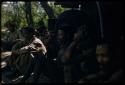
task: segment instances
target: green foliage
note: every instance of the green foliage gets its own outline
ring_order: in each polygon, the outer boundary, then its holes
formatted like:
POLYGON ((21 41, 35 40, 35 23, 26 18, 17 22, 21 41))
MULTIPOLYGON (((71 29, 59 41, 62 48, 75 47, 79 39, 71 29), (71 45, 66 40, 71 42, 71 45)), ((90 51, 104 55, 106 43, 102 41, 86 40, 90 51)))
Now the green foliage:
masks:
MULTIPOLYGON (((3 2, 1 8, 1 23, 2 29, 6 29, 4 28, 7 27, 7 23, 10 21, 16 21, 18 26, 17 29, 18 27, 18 29, 23 27, 28 26, 26 18, 25 9, 25 5, 24 7, 25 2, 17 1, 19 2, 15 3, 11 2, 12 3, 3 2), (18 3, 18 7, 17 5, 18 3), (16 5, 13 5, 14 4, 16 5)), ((46 27, 48 27, 48 16, 45 11, 40 5, 39 2, 35 1, 33 2, 31 2, 32 10, 33 23, 35 27, 37 27, 43 23, 39 23, 40 20, 44 20, 43 21, 46 27)), ((49 6, 52 7, 52 8, 54 12, 54 16, 56 17, 61 13, 64 11, 64 7, 63 9, 62 7, 58 5, 54 5, 53 2, 50 2, 49 6)))

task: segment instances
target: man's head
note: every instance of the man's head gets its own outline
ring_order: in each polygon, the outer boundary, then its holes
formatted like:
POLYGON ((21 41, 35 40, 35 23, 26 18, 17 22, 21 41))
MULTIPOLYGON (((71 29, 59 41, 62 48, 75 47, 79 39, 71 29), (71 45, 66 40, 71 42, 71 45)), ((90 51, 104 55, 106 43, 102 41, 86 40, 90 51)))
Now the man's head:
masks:
POLYGON ((6 26, 10 32, 14 32, 16 30, 16 26, 17 26, 15 21, 9 21, 5 24, 6 26))
POLYGON ((107 44, 103 43, 104 44, 98 44, 96 48, 96 53, 97 57, 96 55, 97 58, 97 62, 101 65, 106 65, 109 61, 110 57, 109 52, 109 48, 107 44))
POLYGON ((66 11, 59 15, 57 20, 55 26, 57 30, 58 38, 58 40, 62 42, 62 43, 65 42, 65 40, 69 42, 72 40, 73 40, 74 34, 77 30, 78 26, 79 28, 80 26, 85 24, 86 23, 85 20, 85 16, 86 18, 85 13, 81 12, 83 11, 77 10, 69 10, 67 11, 66 11), (63 39, 63 42, 62 41, 63 39))
POLYGON ((28 38, 28 40, 32 38, 35 32, 33 28, 29 27, 25 27, 21 29, 21 31, 23 38, 27 40, 28 38))

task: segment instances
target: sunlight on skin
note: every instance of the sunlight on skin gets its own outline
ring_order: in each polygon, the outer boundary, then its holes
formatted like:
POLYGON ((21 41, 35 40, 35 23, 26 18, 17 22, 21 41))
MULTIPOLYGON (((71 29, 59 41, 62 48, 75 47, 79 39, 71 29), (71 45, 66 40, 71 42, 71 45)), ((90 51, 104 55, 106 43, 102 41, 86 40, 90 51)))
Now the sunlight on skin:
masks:
POLYGON ((7 66, 7 64, 4 60, 2 63, 1 61, 1 68, 3 68, 7 66))

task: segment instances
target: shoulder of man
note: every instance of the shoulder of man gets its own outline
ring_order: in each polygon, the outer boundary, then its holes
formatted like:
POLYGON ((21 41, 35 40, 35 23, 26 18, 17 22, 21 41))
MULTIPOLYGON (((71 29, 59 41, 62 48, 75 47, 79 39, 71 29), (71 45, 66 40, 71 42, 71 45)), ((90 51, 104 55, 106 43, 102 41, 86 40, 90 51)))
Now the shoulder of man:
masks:
POLYGON ((20 49, 23 45, 24 47, 24 41, 19 41, 21 42, 17 42, 12 48, 12 50, 20 49))

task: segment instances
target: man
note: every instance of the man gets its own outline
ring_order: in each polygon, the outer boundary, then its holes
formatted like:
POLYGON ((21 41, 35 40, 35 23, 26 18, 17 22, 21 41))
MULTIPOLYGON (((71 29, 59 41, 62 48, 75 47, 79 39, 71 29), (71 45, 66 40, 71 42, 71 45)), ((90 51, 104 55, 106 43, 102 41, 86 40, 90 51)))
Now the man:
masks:
POLYGON ((2 47, 4 51, 8 51, 6 50, 10 51, 11 50, 13 45, 19 41, 20 41, 21 36, 20 38, 20 32, 19 32, 17 28, 16 30, 16 25, 14 21, 12 22, 8 21, 7 24, 8 22, 7 26, 8 30, 6 32, 5 37, 2 38, 2 47))
MULTIPOLYGON (((60 45, 60 48, 57 59, 60 70, 61 68, 60 73, 60 77, 61 75, 62 81, 64 78, 64 81, 61 82, 70 83, 76 82, 80 79, 81 75, 81 69, 80 65, 84 60, 84 56, 82 56, 82 51, 84 46, 81 47, 81 46, 84 41, 85 43, 87 39, 85 37, 89 35, 84 32, 84 30, 87 28, 85 27, 87 22, 85 19, 86 19, 86 16, 84 12, 77 10, 69 10, 67 11, 66 11, 60 15, 59 16, 56 23, 58 41, 60 45)), ((86 46, 88 46, 92 44, 91 42, 89 45, 86 46)), ((89 54, 91 53, 89 50, 89 54)))
POLYGON ((43 71, 45 66, 46 58, 46 53, 47 51, 45 46, 41 40, 37 38, 34 34, 34 29, 29 27, 24 27, 26 28, 22 28, 21 33, 22 31, 23 39, 25 39, 21 42, 20 42, 13 46, 12 51, 11 64, 15 65, 19 72, 20 71, 23 75, 24 73, 24 76, 22 80, 21 81, 21 82, 25 82, 30 76, 31 72, 32 73, 34 67, 34 81, 37 81, 40 76, 41 71, 43 71))
POLYGON ((102 81, 105 82, 121 82, 122 80, 122 72, 121 65, 120 67, 118 61, 117 63, 115 62, 116 58, 115 55, 112 54, 112 50, 109 44, 105 43, 100 43, 102 44, 98 44, 96 49, 97 61, 99 64, 100 71, 99 75, 98 75, 100 79, 97 79, 102 81), (113 77, 114 76, 116 77, 113 77))
POLYGON ((49 35, 48 42, 46 43, 47 53, 47 71, 48 75, 51 80, 52 84, 54 81, 56 83, 58 79, 57 74, 56 76, 57 70, 57 60, 56 60, 58 53, 59 49, 59 45, 57 41, 57 39, 54 32, 53 34, 51 30, 51 32, 49 31, 50 32, 49 35))
POLYGON ((115 58, 115 56, 113 57, 111 50, 111 46, 110 48, 108 44, 103 42, 104 43, 97 44, 96 51, 96 57, 98 64, 99 67, 98 71, 94 74, 88 74, 85 78, 84 76, 83 80, 79 81, 79 83, 92 82, 97 82, 106 83, 121 82, 123 81, 122 75, 123 73, 123 69, 122 71, 121 66, 118 65, 118 61, 117 64, 114 62, 115 58))

